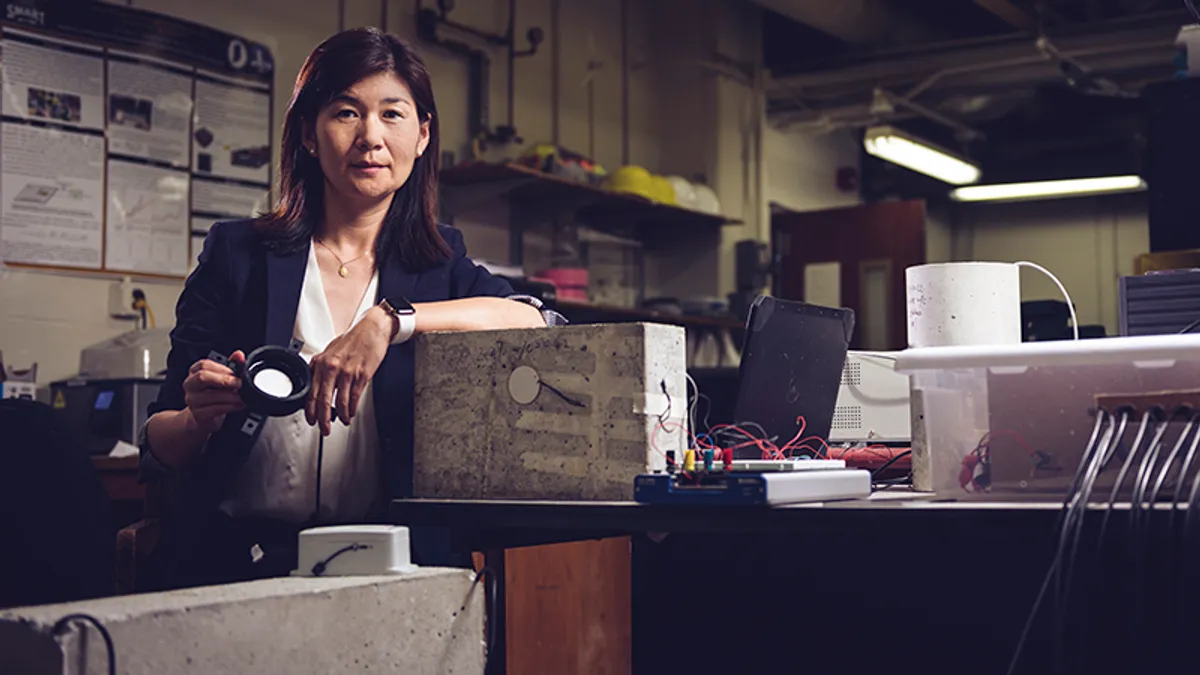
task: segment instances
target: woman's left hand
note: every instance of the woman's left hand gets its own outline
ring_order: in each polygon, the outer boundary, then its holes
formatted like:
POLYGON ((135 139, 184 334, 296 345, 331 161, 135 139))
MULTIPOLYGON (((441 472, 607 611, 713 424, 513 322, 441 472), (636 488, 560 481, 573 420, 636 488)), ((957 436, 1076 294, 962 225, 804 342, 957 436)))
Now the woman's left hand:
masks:
POLYGON ((321 433, 327 436, 331 431, 334 411, 338 420, 348 425, 357 413, 360 397, 386 355, 390 343, 392 318, 376 306, 347 332, 331 341, 325 350, 312 358, 310 365, 313 373, 312 387, 306 407, 306 419, 310 425, 319 424, 321 433))

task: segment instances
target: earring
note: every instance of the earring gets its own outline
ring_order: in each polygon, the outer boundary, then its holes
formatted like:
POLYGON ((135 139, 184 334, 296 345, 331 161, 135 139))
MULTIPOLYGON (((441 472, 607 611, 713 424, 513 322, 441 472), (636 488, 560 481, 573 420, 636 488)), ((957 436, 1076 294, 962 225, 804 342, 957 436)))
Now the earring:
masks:
POLYGON ((316 155, 316 151, 315 147, 308 147, 307 149, 309 153, 312 157, 316 155))

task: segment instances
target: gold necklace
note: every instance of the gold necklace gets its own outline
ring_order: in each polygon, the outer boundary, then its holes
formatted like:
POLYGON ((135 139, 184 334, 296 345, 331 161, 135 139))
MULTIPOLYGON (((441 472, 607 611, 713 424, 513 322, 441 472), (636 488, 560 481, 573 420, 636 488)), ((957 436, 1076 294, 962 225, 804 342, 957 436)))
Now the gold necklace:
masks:
POLYGON ((347 266, 369 255, 369 251, 362 254, 348 261, 344 261, 329 247, 320 240, 314 240, 332 254, 339 263, 339 267, 337 271, 340 277, 345 278, 349 275, 349 270, 347 266))

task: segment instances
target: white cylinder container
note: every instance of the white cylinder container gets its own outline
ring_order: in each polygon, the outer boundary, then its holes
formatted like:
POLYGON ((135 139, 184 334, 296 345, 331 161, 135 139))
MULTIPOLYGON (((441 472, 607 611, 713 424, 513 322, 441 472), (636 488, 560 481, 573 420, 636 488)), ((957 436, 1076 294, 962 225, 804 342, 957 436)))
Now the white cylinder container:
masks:
POLYGON ((956 262, 914 266, 906 270, 908 345, 913 348, 964 345, 1016 344, 1022 342, 1020 280, 1019 267, 1012 263, 980 262, 956 262))

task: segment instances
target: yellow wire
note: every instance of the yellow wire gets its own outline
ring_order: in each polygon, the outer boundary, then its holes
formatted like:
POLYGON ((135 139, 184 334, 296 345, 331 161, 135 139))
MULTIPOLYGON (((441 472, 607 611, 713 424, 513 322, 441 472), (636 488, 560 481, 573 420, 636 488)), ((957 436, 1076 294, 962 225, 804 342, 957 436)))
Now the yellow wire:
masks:
POLYGON ((133 301, 132 308, 135 310, 143 310, 146 312, 151 329, 156 327, 156 322, 154 314, 148 303, 143 299, 133 301))

